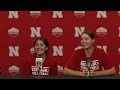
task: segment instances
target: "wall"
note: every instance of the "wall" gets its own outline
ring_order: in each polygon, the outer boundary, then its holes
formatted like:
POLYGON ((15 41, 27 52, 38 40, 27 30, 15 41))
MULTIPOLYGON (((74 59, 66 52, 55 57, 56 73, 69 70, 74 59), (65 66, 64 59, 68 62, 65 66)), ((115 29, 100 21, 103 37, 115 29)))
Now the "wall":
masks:
POLYGON ((68 59, 71 55, 74 50, 77 49, 81 48, 80 43, 80 34, 86 29, 90 30, 94 32, 96 37, 95 45, 101 48, 108 54, 110 58, 110 62, 108 63, 116 64, 117 73, 119 73, 120 55, 120 15, 119 17, 120 13, 119 11, 36 11, 0 11, 0 43, 1 47, 0 48, 0 55, 1 59, 0 62, 0 66, 3 68, 2 73, 5 75, 18 75, 21 70, 22 65, 23 61, 22 58, 24 58, 33 53, 33 47, 34 41, 36 37, 43 36, 47 38, 49 42, 50 46, 49 53, 53 56, 60 62, 60 66, 64 66, 64 64, 68 59))

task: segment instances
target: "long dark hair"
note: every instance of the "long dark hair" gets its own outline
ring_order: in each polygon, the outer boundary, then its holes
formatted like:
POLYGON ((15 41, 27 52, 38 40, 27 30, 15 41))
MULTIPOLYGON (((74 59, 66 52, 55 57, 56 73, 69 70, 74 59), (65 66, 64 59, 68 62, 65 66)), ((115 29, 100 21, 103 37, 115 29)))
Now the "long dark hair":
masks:
POLYGON ((38 37, 35 41, 34 44, 34 48, 36 43, 38 40, 39 40, 43 41, 46 46, 46 48, 48 48, 46 51, 47 54, 49 47, 48 40, 46 38, 42 37, 38 37))
MULTIPOLYGON (((85 33, 86 34, 93 40, 94 38, 95 40, 95 36, 93 32, 89 30, 85 30, 81 35, 85 33)), ((93 48, 95 46, 93 42, 93 48)))
POLYGON ((93 32, 89 30, 85 30, 81 35, 85 33, 86 34, 91 37, 92 40, 95 39, 95 36, 93 32))

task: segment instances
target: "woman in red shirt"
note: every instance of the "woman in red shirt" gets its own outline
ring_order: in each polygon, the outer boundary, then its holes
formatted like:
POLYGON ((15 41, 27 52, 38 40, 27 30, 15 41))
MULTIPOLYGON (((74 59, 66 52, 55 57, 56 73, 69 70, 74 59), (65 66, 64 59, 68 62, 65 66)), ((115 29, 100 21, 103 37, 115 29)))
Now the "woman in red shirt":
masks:
POLYGON ((90 31, 86 31, 88 30, 84 31, 81 35, 81 44, 83 48, 78 50, 74 51, 71 57, 66 64, 66 65, 63 72, 65 75, 80 76, 95 76, 108 75, 112 75, 116 74, 116 72, 115 67, 109 64, 108 58, 107 54, 103 51, 103 49, 98 48, 94 46, 95 38, 94 33, 90 31), (103 69, 104 66, 104 71, 103 69))
POLYGON ((22 74, 26 76, 31 75, 32 75, 32 71, 31 67, 34 66, 36 66, 36 60, 35 62, 36 58, 42 58, 42 67, 49 67, 49 75, 57 75, 58 73, 57 67, 57 63, 56 59, 55 59, 47 53, 49 48, 49 45, 47 39, 46 39, 43 37, 38 37, 35 41, 34 46, 35 52, 36 53, 26 58, 24 58, 25 60, 22 70, 22 74))

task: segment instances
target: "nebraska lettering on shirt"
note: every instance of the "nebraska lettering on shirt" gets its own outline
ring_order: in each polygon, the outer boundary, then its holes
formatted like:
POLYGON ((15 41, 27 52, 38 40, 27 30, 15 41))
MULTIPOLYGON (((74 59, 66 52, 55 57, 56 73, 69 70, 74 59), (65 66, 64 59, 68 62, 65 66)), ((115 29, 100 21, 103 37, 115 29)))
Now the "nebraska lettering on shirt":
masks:
MULTIPOLYGON (((112 67, 112 63, 108 63, 110 62, 110 58, 109 60, 108 55, 103 51, 105 50, 95 47, 93 52, 90 58, 91 60, 91 64, 92 62, 91 66, 92 67, 88 69, 94 69, 98 71, 101 71, 104 66, 105 71, 106 69, 110 69, 112 67)), ((82 70, 88 70, 86 63, 86 58, 85 51, 82 47, 82 49, 77 49, 79 50, 74 51, 69 60, 66 64, 66 67, 70 69, 79 71, 82 70)))
MULTIPOLYGON (((98 61, 100 60, 92 60, 91 63, 90 69, 93 70, 99 70, 99 62, 98 61)), ((87 61, 81 60, 80 65, 81 69, 80 70, 84 71, 88 70, 86 62, 87 61)))

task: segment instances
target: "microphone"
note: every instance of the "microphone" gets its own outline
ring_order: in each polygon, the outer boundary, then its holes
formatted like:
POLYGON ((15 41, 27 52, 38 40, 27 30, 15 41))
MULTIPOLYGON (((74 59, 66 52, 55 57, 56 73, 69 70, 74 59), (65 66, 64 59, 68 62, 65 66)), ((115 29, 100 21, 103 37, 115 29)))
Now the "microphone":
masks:
POLYGON ((90 68, 92 63, 90 58, 88 57, 86 61, 87 67, 89 71, 90 68))
POLYGON ((42 62, 43 64, 42 59, 43 58, 36 58, 36 66, 38 67, 42 67, 42 62))
POLYGON ((90 68, 92 64, 92 62, 90 58, 88 56, 86 62, 86 63, 88 70, 87 78, 89 76, 90 72, 90 68))
POLYGON ((36 66, 38 69, 37 73, 38 71, 38 75, 39 75, 41 71, 40 71, 42 67, 42 58, 36 58, 36 66))

